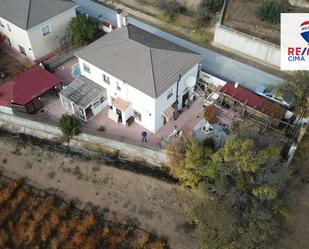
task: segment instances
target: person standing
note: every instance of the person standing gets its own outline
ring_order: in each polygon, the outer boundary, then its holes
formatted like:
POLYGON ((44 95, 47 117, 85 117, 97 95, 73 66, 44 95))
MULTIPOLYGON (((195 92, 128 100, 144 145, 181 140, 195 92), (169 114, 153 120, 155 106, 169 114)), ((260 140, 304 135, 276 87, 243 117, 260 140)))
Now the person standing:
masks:
POLYGON ((142 142, 148 143, 147 142, 147 132, 145 131, 143 131, 141 135, 142 135, 142 142))

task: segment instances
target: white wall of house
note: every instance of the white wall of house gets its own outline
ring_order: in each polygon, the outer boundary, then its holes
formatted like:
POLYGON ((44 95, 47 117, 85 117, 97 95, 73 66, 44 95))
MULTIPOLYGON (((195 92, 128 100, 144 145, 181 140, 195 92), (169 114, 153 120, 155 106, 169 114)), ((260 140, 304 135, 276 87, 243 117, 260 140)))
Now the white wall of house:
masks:
POLYGON ((155 133, 155 99, 147 95, 135 88, 126 83, 122 80, 115 77, 107 73, 95 66, 79 58, 79 62, 82 75, 105 88, 107 92, 107 96, 110 107, 112 103, 112 99, 119 97, 123 99, 132 103, 131 108, 127 112, 123 113, 123 124, 129 118, 133 115, 134 110, 135 111, 141 114, 141 120, 135 119, 135 121, 150 131, 155 133), (110 83, 108 85, 103 79, 103 73, 109 78, 110 83), (90 74, 84 70, 84 64, 88 65, 90 69, 90 74))
POLYGON ((30 41, 34 55, 34 57, 36 60, 41 58, 53 52, 63 44, 61 41, 67 40, 68 36, 68 24, 72 18, 76 16, 76 12, 74 7, 44 22, 37 26, 27 30, 30 41), (44 36, 42 30, 43 28, 49 26, 50 33, 44 36))
POLYGON ((19 46, 22 46, 25 50, 26 55, 33 60, 35 59, 34 56, 30 40, 27 31, 20 28, 14 24, 0 17, 0 32, 4 34, 9 40, 11 46, 20 51, 19 46))
MULTIPOLYGON (((105 72, 99 68, 79 58, 79 62, 82 75, 102 86, 107 90, 107 96, 110 107, 113 99, 119 97, 132 103, 131 108, 125 113, 123 113, 123 124, 129 118, 134 115, 134 111, 141 114, 141 120, 138 120, 135 116, 135 121, 153 133, 157 132, 163 125, 163 117, 162 113, 166 107, 174 103, 176 99, 176 88, 177 82, 174 83, 172 87, 156 99, 147 95, 123 81, 105 72), (110 83, 108 85, 103 79, 103 73, 109 78, 110 83), (168 99, 166 98, 171 88, 174 94, 168 99), (86 72, 84 69, 84 64, 90 68, 90 73, 86 72)), ((191 76, 197 77, 198 69, 199 69, 198 64, 181 77, 179 85, 179 109, 182 105, 182 96, 189 90, 186 84, 187 79, 191 76)), ((193 90, 193 86, 191 90, 193 90)))
POLYGON ((61 46, 60 41, 63 38, 67 35, 67 26, 71 18, 75 17, 76 15, 75 7, 74 7, 48 20, 43 23, 32 28, 28 30, 24 30, 20 28, 12 23, 0 17, 0 21, 2 25, 0 25, 0 31, 9 39, 12 46, 19 51, 20 51, 19 45, 23 47, 27 56, 33 60, 38 60, 54 51, 61 46), (43 37, 42 28, 48 25, 51 32, 43 37))
MULTIPOLYGON (((155 132, 159 130, 163 125, 164 120, 163 113, 163 112, 168 106, 173 104, 176 100, 177 82, 175 82, 169 89, 156 99, 156 103, 155 122, 155 132), (169 99, 168 96, 172 90, 173 94, 172 95, 169 99)), ((182 75, 182 76, 179 82, 178 91, 178 105, 179 111, 182 107, 182 101, 183 95, 184 95, 189 91, 193 92, 195 86, 190 88, 188 88, 186 81, 192 76, 196 78, 197 78, 198 71, 199 67, 198 63, 197 65, 190 69, 186 74, 182 75)))

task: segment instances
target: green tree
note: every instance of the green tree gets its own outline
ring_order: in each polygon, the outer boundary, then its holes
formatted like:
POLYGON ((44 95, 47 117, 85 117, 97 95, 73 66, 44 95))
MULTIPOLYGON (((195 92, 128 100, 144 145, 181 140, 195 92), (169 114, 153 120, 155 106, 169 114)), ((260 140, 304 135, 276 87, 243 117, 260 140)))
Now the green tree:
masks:
POLYGON ((177 163, 175 173, 184 185, 191 187, 193 190, 206 193, 203 197, 213 195, 216 201, 207 201, 206 204, 196 206, 190 211, 189 220, 197 225, 202 239, 202 248, 251 249, 260 249, 273 248, 277 242, 279 231, 279 219, 284 212, 284 200, 282 194, 289 176, 289 169, 282 166, 281 151, 280 147, 273 146, 261 147, 257 146, 254 140, 244 137, 234 136, 227 140, 225 146, 214 153, 193 140, 186 144, 182 160, 177 163), (228 218, 233 218, 233 229, 224 222, 228 218), (223 206, 228 213, 222 212, 223 206))
POLYGON ((192 188, 192 190, 197 192, 204 191, 203 189, 207 188, 208 184, 209 175, 213 176, 213 172, 212 170, 210 158, 213 153, 211 149, 205 147, 201 144, 195 140, 191 140, 193 141, 188 141, 185 145, 184 153, 184 157, 182 161, 178 162, 177 166, 175 170, 175 176, 180 179, 183 185, 192 188))
POLYGON ((196 224, 199 234, 201 238, 201 249, 237 249, 235 241, 237 232, 237 228, 235 222, 235 220, 228 211, 227 207, 223 204, 219 203, 215 200, 211 201, 201 202, 191 208, 188 214, 188 221, 193 224, 196 224))
POLYGON ((61 116, 61 118, 59 124, 61 130, 64 138, 67 143, 69 149, 70 141, 74 136, 75 136, 79 135, 81 130, 80 131, 81 124, 79 120, 75 117, 70 115, 65 114, 61 116))
POLYGON ((256 11, 256 15, 263 21, 266 21, 272 23, 279 23, 280 21, 280 14, 286 11, 286 5, 284 0, 265 0, 257 7, 256 11))
POLYGON ((298 117, 297 123, 298 123, 294 129, 292 136, 293 141, 296 137, 299 129, 302 122, 303 118, 309 117, 309 71, 297 71, 292 74, 286 82, 275 90, 280 93, 279 94, 287 97, 294 100, 295 108, 294 112, 298 117))
POLYGON ((69 23, 69 32, 71 36, 72 40, 73 43, 79 46, 82 46, 90 42, 93 38, 97 30, 97 29, 93 23, 84 15, 78 15, 75 17, 73 17, 69 23))
POLYGON ((309 71, 295 71, 297 72, 293 73, 285 83, 276 90, 280 92, 279 93, 283 95, 287 95, 288 97, 292 97, 295 101, 295 113, 300 116, 304 117, 308 117, 309 115, 309 71))

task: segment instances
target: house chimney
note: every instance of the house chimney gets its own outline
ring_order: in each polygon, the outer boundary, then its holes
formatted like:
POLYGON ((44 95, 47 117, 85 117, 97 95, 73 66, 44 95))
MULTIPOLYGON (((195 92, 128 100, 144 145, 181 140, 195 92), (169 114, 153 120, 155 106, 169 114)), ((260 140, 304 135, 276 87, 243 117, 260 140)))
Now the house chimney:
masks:
POLYGON ((117 9, 117 15, 116 13, 117 21, 117 28, 121 28, 123 24, 122 23, 123 20, 122 15, 122 10, 121 9, 117 9))
POLYGON ((127 12, 123 12, 121 13, 122 21, 122 26, 127 26, 128 25, 127 16, 128 18, 128 13, 127 12))
POLYGON ((237 82, 235 82, 234 87, 237 88, 238 88, 239 83, 237 82))

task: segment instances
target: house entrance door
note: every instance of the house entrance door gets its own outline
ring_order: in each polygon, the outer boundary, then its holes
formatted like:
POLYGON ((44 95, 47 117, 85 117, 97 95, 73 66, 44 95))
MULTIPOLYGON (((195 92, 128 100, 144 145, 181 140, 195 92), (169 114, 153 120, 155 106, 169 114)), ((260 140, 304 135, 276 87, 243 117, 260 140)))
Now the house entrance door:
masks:
POLYGON ((182 107, 183 109, 186 105, 188 101, 187 101, 189 97, 189 92, 187 92, 183 95, 182 100, 182 107))
POLYGON ((20 52, 25 55, 26 55, 25 48, 22 46, 18 45, 19 47, 20 52))
POLYGON ((10 39, 7 37, 6 36, 5 42, 10 46, 12 46, 11 43, 10 39))
POLYGON ((116 109, 116 113, 118 114, 118 122, 121 123, 122 123, 122 112, 118 109, 116 109))

